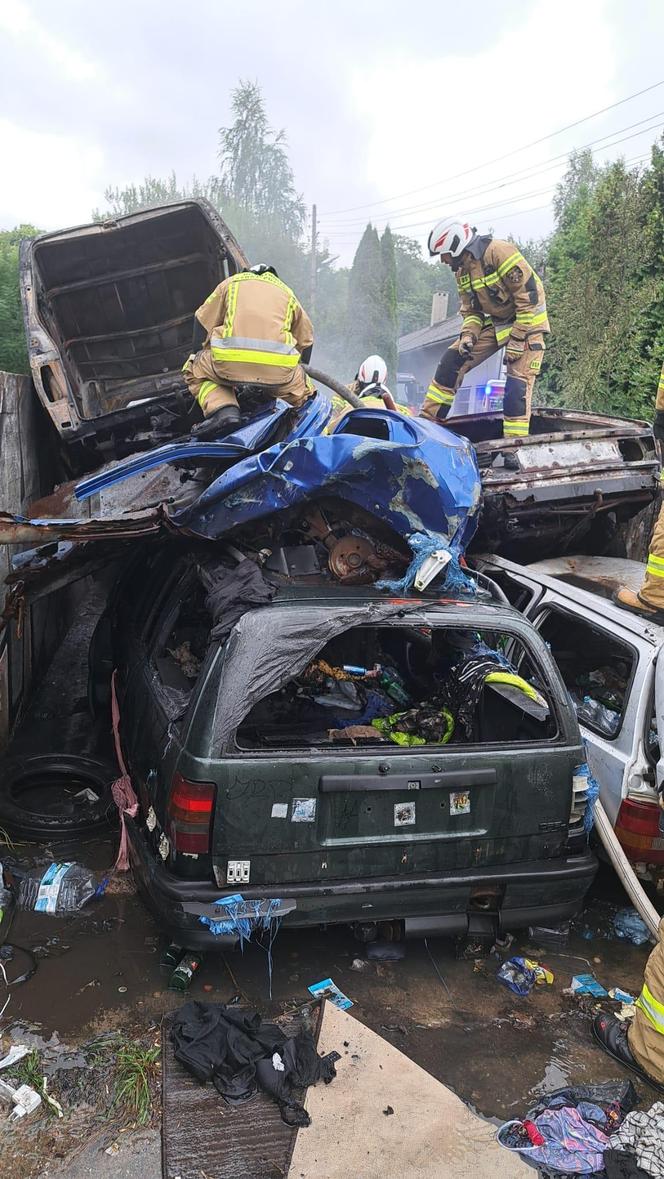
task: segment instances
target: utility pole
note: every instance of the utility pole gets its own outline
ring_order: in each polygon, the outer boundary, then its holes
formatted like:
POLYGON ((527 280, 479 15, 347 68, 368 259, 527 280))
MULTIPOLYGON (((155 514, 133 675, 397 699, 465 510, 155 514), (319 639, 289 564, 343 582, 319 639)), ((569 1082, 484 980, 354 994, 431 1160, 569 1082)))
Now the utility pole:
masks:
POLYGON ((315 314, 317 275, 317 208, 315 202, 312 206, 311 223, 311 259, 310 282, 309 314, 313 320, 315 314))

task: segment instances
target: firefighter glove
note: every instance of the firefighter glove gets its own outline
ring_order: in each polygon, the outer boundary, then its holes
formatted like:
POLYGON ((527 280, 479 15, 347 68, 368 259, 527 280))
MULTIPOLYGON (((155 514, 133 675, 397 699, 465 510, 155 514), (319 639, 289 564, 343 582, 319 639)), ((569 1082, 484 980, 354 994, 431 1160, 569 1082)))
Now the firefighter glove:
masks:
POLYGON ((664 442, 664 410, 656 410, 655 419, 653 427, 653 431, 655 439, 660 442, 664 442))
POLYGON ((472 354, 474 346, 474 341, 472 337, 461 337, 459 341, 458 350, 460 357, 464 360, 469 359, 472 354))

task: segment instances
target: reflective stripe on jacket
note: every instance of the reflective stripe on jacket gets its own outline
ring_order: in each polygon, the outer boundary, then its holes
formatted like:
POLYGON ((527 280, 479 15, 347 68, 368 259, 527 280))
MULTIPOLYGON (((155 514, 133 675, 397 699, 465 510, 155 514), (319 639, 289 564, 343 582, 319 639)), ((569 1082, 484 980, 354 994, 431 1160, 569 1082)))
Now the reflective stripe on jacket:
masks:
POLYGON ((465 252, 461 266, 455 275, 461 299, 460 312, 463 318, 461 335, 477 339, 483 326, 489 321, 493 324, 498 344, 505 344, 510 337, 522 342, 530 333, 550 331, 542 282, 518 249, 511 243, 486 236, 477 241, 476 254, 465 252))
POLYGON ((207 332, 206 344, 209 348, 215 372, 221 380, 231 383, 282 384, 288 382, 300 360, 300 353, 314 342, 312 323, 291 289, 274 275, 268 272, 260 275, 250 272, 241 272, 223 281, 197 310, 196 317, 207 332))

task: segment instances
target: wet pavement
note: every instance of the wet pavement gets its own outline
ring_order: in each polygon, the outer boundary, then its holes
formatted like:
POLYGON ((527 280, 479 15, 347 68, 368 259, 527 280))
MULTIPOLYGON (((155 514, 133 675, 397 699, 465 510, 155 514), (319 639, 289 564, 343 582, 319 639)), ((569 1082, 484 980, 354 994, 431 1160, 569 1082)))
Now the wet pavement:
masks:
MULTIPOLYGON (((393 963, 366 961, 365 950, 346 928, 292 932, 280 930, 274 943, 271 999, 267 952, 253 943, 243 953, 209 954, 193 981, 190 997, 225 1003, 239 993, 243 1002, 273 1017, 308 1000, 307 985, 330 976, 353 1001, 352 1013, 449 1087, 482 1116, 497 1122, 520 1115, 542 1094, 567 1083, 602 1081, 625 1074, 593 1044, 589 1033, 594 1001, 564 996, 573 974, 592 971, 604 985, 638 994, 649 949, 605 936, 616 908, 627 902, 611 869, 602 867, 567 946, 543 951, 523 933, 499 958, 457 959, 453 941, 432 939, 407 943, 405 959, 393 963), (519 998, 495 980, 501 958, 523 953, 547 964, 556 977, 552 986, 537 987, 527 998, 519 998)), ((14 988, 0 1028, 5 1038, 37 1045, 45 1070, 53 1074, 52 1093, 62 1101, 66 1117, 54 1125, 33 1114, 33 1125, 0 1132, 4 1179, 26 1179, 41 1175, 140 1175, 150 1179, 160 1174, 157 1128, 121 1135, 117 1125, 95 1114, 95 1094, 67 1081, 67 1068, 75 1072, 77 1049, 106 1032, 121 1032, 131 1039, 157 1037, 162 1016, 182 1004, 184 996, 168 990, 169 973, 160 967, 160 933, 133 888, 130 876, 113 876, 106 896, 66 918, 17 911, 7 940, 35 955, 39 968, 30 980, 14 988), (74 1146, 77 1160, 60 1162, 74 1146)), ((19 741, 25 748, 70 748, 91 731, 85 700, 85 676, 74 668, 73 652, 86 646, 97 607, 83 613, 78 627, 32 705, 19 741)), ((105 876, 114 862, 118 837, 16 847, 10 854, 22 865, 75 859, 105 876)), ((6 966, 10 980, 24 971, 28 959, 19 949, 6 966)), ((647 1108, 656 1094, 639 1084, 647 1108)), ((603 999, 606 1011, 618 1006, 603 999)))

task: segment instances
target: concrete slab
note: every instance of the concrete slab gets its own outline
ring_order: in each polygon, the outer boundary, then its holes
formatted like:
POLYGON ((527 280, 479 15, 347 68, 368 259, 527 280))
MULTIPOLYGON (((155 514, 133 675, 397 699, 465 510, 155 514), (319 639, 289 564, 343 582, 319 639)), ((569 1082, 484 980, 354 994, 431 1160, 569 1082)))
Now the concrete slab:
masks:
POLYGON ((350 1174, 361 1179, 463 1179, 532 1179, 533 1169, 496 1143, 494 1126, 478 1117, 451 1091, 373 1031, 328 1003, 324 1011, 319 1038, 319 1052, 339 1051, 343 1056, 337 1065, 337 1078, 328 1086, 319 1085, 309 1090, 306 1105, 313 1123, 298 1132, 288 1179, 308 1179, 315 1175, 331 1179, 346 1179, 350 1174))

